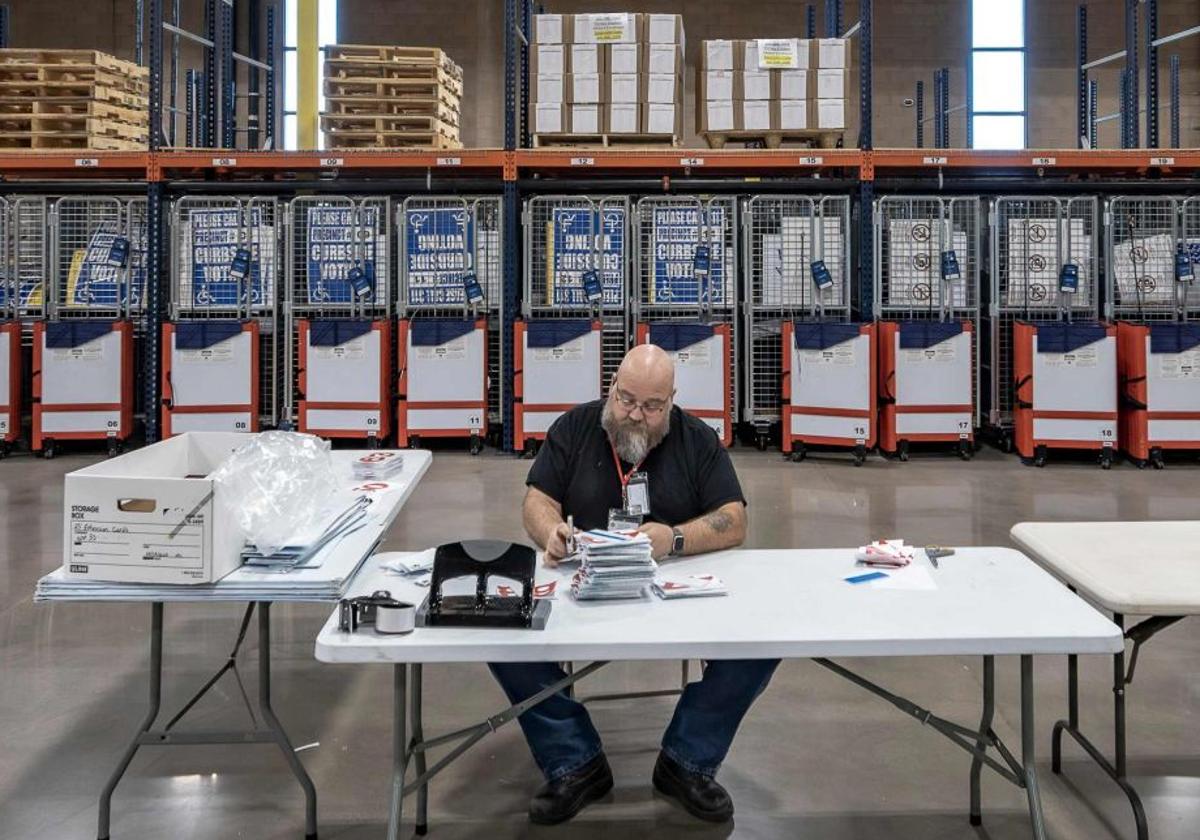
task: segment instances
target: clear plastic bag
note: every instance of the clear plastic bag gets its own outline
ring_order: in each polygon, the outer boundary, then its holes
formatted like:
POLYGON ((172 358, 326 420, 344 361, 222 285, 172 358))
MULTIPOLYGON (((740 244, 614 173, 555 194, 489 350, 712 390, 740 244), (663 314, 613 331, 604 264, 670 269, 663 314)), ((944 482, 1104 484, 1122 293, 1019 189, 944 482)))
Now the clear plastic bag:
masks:
POLYGON ((248 542, 267 555, 275 554, 295 534, 318 515, 338 487, 332 461, 330 443, 313 436, 293 432, 269 431, 255 436, 226 459, 211 476, 218 489, 218 496, 228 506, 248 542))

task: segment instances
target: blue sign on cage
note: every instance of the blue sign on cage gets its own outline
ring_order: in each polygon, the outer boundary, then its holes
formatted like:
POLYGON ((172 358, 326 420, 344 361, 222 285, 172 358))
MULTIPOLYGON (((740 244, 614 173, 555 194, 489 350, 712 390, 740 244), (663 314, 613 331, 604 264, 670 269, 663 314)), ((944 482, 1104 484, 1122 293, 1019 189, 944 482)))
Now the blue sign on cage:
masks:
POLYGON ((263 227, 261 209, 252 208, 247 218, 240 208, 191 210, 185 223, 190 229, 191 296, 193 305, 208 308, 234 308, 246 305, 245 296, 249 293, 251 305, 261 305, 264 301, 262 266, 262 236, 271 237, 274 231, 263 227))
MULTIPOLYGON (((364 278, 374 278, 377 244, 380 235, 379 208, 368 206, 355 209, 350 207, 313 207, 308 210, 307 231, 308 302, 312 304, 347 304, 365 299, 362 293, 364 278)), ((375 291, 373 282, 367 292, 375 291)))
POLYGON ((66 306, 110 309, 140 306, 145 286, 145 225, 135 227, 136 248, 132 246, 126 238, 118 234, 116 222, 103 222, 94 230, 86 248, 76 252, 69 269, 66 306), (114 251, 119 255, 124 251, 124 261, 121 265, 113 264, 114 251))
POLYGON ((1177 282, 1188 283, 1194 282, 1195 274, 1193 266, 1194 261, 1192 253, 1181 246, 1175 256, 1175 274, 1177 282))
POLYGON ((816 260, 811 263, 811 272, 813 281, 817 289, 822 291, 833 286, 833 277, 824 260, 816 260))
POLYGON ((724 245, 726 216, 726 208, 720 206, 702 207, 673 205, 655 208, 652 215, 653 281, 649 303, 691 305, 706 302, 717 306, 725 303, 724 245))
POLYGON ((118 236, 113 239, 109 250, 108 261, 108 265, 119 268, 125 267, 128 261, 130 248, 130 244, 128 239, 122 236, 118 236))
POLYGON ((606 208, 602 211, 585 208, 560 208, 553 209, 547 232, 549 248, 547 260, 548 303, 553 306, 567 308, 587 307, 597 301, 606 306, 623 306, 625 300, 624 281, 625 247, 625 208, 606 208), (599 270, 595 265, 597 257, 597 236, 599 236, 599 270), (595 295, 597 283, 601 289, 599 299, 595 295))
POLYGON ((466 275, 476 270, 473 264, 477 232, 475 219, 464 207, 407 209, 404 215, 406 254, 407 302, 409 306, 460 306, 467 302, 466 275))
POLYGON ((952 249, 941 252, 941 271, 942 279, 946 282, 956 282, 962 279, 956 252, 952 249))
POLYGON ((473 272, 468 272, 463 275, 463 284, 466 300, 469 305, 477 305, 484 302, 485 296, 483 289, 478 280, 477 275, 473 272))
POLYGON ((1059 278, 1059 289, 1061 293, 1068 294, 1075 294, 1079 288, 1079 265, 1069 262, 1062 265, 1059 278))

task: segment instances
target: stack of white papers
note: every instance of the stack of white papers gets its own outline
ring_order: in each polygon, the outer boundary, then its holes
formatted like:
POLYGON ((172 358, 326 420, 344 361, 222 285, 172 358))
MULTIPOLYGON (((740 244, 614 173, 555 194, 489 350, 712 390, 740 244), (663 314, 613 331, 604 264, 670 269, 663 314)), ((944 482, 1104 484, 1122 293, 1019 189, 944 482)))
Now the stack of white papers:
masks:
POLYGON ((660 598, 667 600, 682 598, 724 596, 729 593, 724 581, 715 575, 701 574, 671 576, 659 574, 653 579, 652 591, 660 598))
POLYGON ((403 468, 403 455, 398 451, 374 451, 365 454, 355 459, 352 466, 353 475, 356 479, 365 481, 369 480, 378 481, 389 479, 403 468))
POLYGON ((594 530, 580 533, 576 539, 576 551, 569 559, 579 559, 581 564, 571 583, 571 594, 578 600, 617 600, 643 597, 658 568, 652 556, 652 543, 647 535, 637 532, 618 532, 594 530))
POLYGON ((432 572, 436 550, 428 550, 423 552, 388 552, 375 555, 375 559, 380 561, 382 567, 387 571, 406 576, 411 576, 432 572))
POLYGON ((372 499, 364 495, 355 496, 348 502, 344 493, 338 493, 314 520, 308 523, 289 539, 287 544, 270 554, 264 553, 251 543, 247 543, 242 553, 244 564, 283 571, 302 568, 315 568, 319 566, 322 549, 329 545, 335 545, 345 537, 364 527, 367 522, 372 499))
POLYGON ((892 568, 902 568, 910 564, 915 556, 915 547, 906 545, 902 539, 875 541, 868 545, 859 548, 856 554, 856 559, 859 564, 875 567, 892 568))

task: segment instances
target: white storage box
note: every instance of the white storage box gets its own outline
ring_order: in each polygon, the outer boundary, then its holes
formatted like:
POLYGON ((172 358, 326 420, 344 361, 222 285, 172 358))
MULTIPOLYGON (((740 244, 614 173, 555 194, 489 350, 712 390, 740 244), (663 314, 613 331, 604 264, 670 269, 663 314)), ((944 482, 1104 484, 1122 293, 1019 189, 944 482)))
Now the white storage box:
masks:
POLYGON ((750 131, 771 129, 771 111, 770 102, 763 100, 754 100, 742 102, 742 129, 750 131))
POLYGON ((636 74, 641 70, 639 44, 630 44, 618 43, 607 46, 608 58, 607 71, 613 74, 636 74))
POLYGON ((207 476, 251 437, 243 433, 190 432, 65 475, 63 560, 67 577, 105 581, 174 584, 199 584, 217 581, 240 566, 244 538, 232 515, 220 501, 218 489, 207 476))

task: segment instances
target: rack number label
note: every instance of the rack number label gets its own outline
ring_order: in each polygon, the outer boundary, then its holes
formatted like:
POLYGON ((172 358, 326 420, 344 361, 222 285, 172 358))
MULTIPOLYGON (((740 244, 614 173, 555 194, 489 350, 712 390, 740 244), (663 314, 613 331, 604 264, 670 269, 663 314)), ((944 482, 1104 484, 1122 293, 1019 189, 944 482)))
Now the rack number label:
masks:
POLYGON ((572 157, 570 160, 570 166, 593 166, 595 162, 594 158, 590 157, 572 157))
POLYGON ((1057 162, 1055 157, 1036 157, 1032 159, 1032 166, 1055 166, 1057 162))
POLYGON ((927 156, 923 158, 923 165, 948 165, 948 158, 944 156, 927 156))
POLYGON ((461 166, 462 161, 460 157, 439 157, 436 161, 437 166, 461 166))
POLYGON ((99 166, 99 160, 95 158, 79 158, 75 160, 75 166, 83 168, 93 168, 99 166))
POLYGON ((799 161, 799 165, 804 166, 819 166, 823 164, 823 157, 817 156, 808 156, 806 157, 801 157, 799 161))
POLYGON ((212 166, 217 167, 233 167, 237 165, 237 158, 219 158, 212 158, 212 166))
POLYGON ((704 158, 694 157, 684 157, 680 159, 680 166, 689 167, 704 166, 705 162, 704 158))
POLYGON ((325 158, 322 158, 320 162, 321 167, 327 168, 336 167, 342 167, 344 164, 344 158, 336 157, 329 157, 325 158))
POLYGON ((1150 166, 1175 166, 1175 157, 1152 157, 1150 160, 1150 166))

